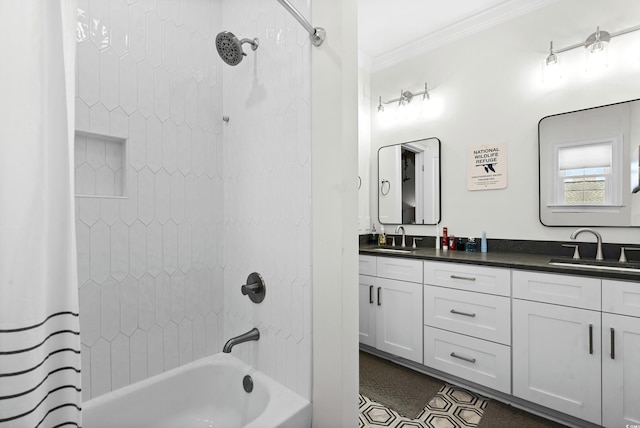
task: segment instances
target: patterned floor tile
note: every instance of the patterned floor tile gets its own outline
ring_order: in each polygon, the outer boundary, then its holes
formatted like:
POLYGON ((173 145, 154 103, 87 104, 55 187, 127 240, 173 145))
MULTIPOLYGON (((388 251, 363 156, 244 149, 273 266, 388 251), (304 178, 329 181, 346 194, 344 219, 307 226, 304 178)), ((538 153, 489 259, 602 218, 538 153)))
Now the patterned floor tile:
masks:
POLYGON ((430 401, 415 419, 406 418, 391 409, 371 400, 363 395, 359 395, 359 428, 387 427, 392 428, 475 428, 478 424, 487 405, 487 400, 461 388, 451 385, 445 385, 430 401))

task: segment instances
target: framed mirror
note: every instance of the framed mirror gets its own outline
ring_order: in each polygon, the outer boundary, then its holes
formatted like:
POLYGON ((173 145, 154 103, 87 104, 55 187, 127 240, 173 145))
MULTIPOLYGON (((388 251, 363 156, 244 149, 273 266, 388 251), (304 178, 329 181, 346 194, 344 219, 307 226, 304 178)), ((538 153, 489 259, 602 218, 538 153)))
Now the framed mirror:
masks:
POLYGON ((538 126, 539 148, 539 207, 541 223, 546 226, 601 226, 624 227, 640 226, 640 189, 639 164, 640 130, 640 99, 548 116, 541 119, 538 126))
POLYGON ((441 214, 440 209, 440 141, 437 137, 418 140, 381 147, 378 151, 378 212, 379 222, 383 224, 418 224, 433 225, 439 223, 441 214))

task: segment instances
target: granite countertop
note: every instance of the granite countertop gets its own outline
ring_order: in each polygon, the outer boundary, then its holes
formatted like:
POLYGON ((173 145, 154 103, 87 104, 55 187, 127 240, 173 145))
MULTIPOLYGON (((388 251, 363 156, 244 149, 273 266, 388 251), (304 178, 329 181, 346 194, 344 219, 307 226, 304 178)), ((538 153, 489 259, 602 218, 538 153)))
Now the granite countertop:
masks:
MULTIPOLYGON (((581 263, 587 263, 591 265, 602 265, 602 268, 586 268, 580 265, 572 266, 561 266, 548 264, 551 260, 571 263, 572 259, 568 257, 554 257, 537 254, 498 252, 486 252, 444 251, 431 248, 405 248, 413 251, 406 253, 393 253, 380 251, 378 246, 361 244, 358 251, 362 255, 370 255, 388 257, 397 257, 409 259, 417 259, 479 265, 546 272, 604 278, 618 279, 630 281, 640 281, 640 263, 618 263, 614 261, 598 262, 594 260, 582 259, 581 263), (636 271, 624 271, 607 269, 608 266, 638 269, 636 271)), ((402 249, 402 247, 395 247, 395 249, 402 249)), ((386 246, 382 248, 393 248, 386 246)))

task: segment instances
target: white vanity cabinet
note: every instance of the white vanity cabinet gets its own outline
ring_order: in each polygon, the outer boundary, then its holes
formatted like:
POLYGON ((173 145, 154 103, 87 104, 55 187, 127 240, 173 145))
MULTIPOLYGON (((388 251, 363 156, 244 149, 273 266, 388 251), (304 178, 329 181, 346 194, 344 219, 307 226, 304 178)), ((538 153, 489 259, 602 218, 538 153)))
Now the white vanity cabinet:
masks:
POLYGON ((365 256, 360 255, 360 299, 359 332, 360 342, 378 349, 419 363, 423 362, 422 351, 422 261, 387 257, 365 256), (375 260, 375 273, 372 267, 375 260))
POLYGON ((510 362, 511 324, 510 273, 508 269, 462 264, 424 261, 424 365, 506 393, 511 393, 511 366, 510 362))
POLYGON ((640 283, 608 280, 602 280, 602 342, 602 425, 610 428, 640 425, 640 283))
POLYGON ((512 314, 513 342, 513 395, 596 424, 601 424, 601 346, 600 279, 513 270, 512 275, 513 293, 512 314))

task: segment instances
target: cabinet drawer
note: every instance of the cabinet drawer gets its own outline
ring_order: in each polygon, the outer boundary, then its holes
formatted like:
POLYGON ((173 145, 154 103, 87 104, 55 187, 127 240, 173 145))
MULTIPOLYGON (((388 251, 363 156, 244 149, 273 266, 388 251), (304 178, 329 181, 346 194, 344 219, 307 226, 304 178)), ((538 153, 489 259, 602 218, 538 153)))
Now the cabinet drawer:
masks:
POLYGON ((509 394, 511 393, 511 376, 510 347, 446 331, 424 326, 424 365, 494 389, 509 394))
POLYGON ((376 276, 376 256, 360 255, 359 258, 359 274, 362 275, 376 276))
POLYGON ((424 324, 430 326, 468 335, 508 345, 510 344, 510 332, 511 318, 510 298, 432 286, 427 285, 424 289, 424 324))
POLYGON ((601 280, 596 278, 535 272, 513 270, 513 297, 522 299, 600 311, 601 307, 601 280))
POLYGON ((640 317, 640 283, 634 282, 607 280, 602 280, 602 311, 607 312, 637 317, 640 317))
POLYGON ((422 283, 422 261, 399 258, 385 257, 377 257, 377 276, 392 279, 418 283, 422 283))
POLYGON ((434 285, 479 292, 506 296, 510 296, 510 270, 506 269, 453 263, 424 261, 424 283, 434 285))

